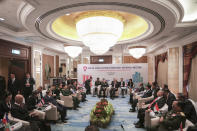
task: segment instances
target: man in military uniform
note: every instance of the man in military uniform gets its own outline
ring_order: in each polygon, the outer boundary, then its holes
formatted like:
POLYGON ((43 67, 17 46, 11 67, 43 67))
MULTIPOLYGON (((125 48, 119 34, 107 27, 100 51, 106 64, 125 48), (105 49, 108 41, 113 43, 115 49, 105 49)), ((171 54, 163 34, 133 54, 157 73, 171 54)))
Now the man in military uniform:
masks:
POLYGON ((184 104, 185 105, 183 111, 186 117, 186 119, 187 119, 194 124, 197 123, 197 114, 194 106, 191 100, 187 99, 184 95, 183 93, 178 93, 177 96, 177 100, 182 101, 184 104))
POLYGON ((79 107, 79 103, 80 103, 78 99, 77 100, 77 96, 76 98, 73 93, 70 89, 69 87, 65 86, 64 89, 61 90, 62 95, 64 96, 68 96, 72 95, 74 105, 73 109, 74 107, 74 110, 78 109, 76 108, 79 107))
POLYGON ((159 131, 170 131, 174 130, 183 129, 185 127, 185 123, 186 119, 185 114, 182 112, 184 108, 184 103, 180 101, 174 101, 172 106, 173 108, 174 109, 169 112, 163 115, 160 119, 159 131))

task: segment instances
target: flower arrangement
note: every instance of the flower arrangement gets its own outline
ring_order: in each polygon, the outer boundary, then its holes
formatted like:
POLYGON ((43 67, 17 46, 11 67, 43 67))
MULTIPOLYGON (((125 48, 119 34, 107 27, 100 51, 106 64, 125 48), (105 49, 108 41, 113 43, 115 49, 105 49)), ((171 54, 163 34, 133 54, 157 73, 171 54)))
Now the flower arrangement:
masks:
POLYGON ((105 99, 101 99, 101 101, 96 103, 96 104, 93 108, 90 114, 90 123, 95 125, 99 127, 105 128, 110 123, 112 115, 114 114, 114 110, 112 104, 111 104, 105 99))

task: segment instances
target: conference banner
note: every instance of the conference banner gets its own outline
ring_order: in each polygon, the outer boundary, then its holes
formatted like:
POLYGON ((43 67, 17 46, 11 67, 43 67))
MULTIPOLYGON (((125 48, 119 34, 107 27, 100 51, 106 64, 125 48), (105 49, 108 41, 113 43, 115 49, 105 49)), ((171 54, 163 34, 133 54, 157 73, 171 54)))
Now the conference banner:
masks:
POLYGON ((101 81, 104 77, 107 81, 109 85, 113 79, 114 78, 116 78, 119 82, 121 77, 126 83, 130 80, 128 79, 132 79, 136 87, 137 86, 142 82, 145 83, 149 82, 148 81, 148 64, 144 63, 138 63, 136 64, 78 64, 78 69, 77 73, 78 81, 79 84, 84 84, 85 80, 86 81, 91 75, 93 79, 93 85, 94 83, 98 77, 99 77, 101 81))

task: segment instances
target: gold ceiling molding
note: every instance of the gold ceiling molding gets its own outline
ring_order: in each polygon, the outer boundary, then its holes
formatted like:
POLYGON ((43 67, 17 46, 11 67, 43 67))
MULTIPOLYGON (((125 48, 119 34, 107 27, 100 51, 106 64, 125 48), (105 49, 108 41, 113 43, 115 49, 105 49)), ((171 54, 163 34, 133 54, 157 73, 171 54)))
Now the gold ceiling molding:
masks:
POLYGON ((122 21, 124 21, 124 29, 122 35, 119 39, 118 41, 122 41, 132 39, 138 37, 142 35, 149 29, 149 25, 145 19, 137 15, 130 13, 119 11, 100 10, 93 11, 89 10, 91 11, 74 12, 69 15, 64 15, 59 17, 52 22, 51 28, 52 30, 55 34, 67 39, 78 41, 81 41, 77 33, 76 28, 76 21, 77 21, 84 18, 94 16, 103 16, 112 17, 122 21))
POLYGON ((81 20, 86 18, 99 16, 110 17, 120 20, 124 25, 125 21, 126 20, 122 17, 124 16, 121 16, 118 12, 114 11, 107 11, 109 10, 104 11, 94 10, 96 11, 92 11, 84 12, 80 13, 75 19, 75 21, 76 23, 81 20))

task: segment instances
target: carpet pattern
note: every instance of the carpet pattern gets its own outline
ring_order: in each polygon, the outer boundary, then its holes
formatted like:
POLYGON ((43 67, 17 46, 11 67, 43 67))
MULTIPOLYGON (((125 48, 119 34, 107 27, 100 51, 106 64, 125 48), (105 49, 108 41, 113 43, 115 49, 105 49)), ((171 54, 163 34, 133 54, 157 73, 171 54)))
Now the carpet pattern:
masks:
MULTIPOLYGON (((113 100, 107 98, 110 103, 112 103, 113 107, 114 107, 115 113, 112 118, 110 125, 106 128, 105 129, 101 128, 100 127, 100 131, 141 131, 145 131, 145 129, 137 129, 133 124, 136 120, 137 122, 137 113, 131 113, 129 112, 130 106, 128 103, 129 99, 129 96, 124 97, 126 98, 122 98, 120 97, 113 100), (122 128, 121 126, 122 124, 122 128)), ((51 127, 52 131, 84 131, 85 127, 89 125, 90 113, 91 110, 96 103, 97 101, 98 103, 99 99, 98 97, 93 97, 89 95, 87 97, 88 102, 81 102, 80 105, 82 107, 78 109, 80 110, 69 110, 67 111, 68 123, 62 124, 55 124, 51 125, 51 127)))

